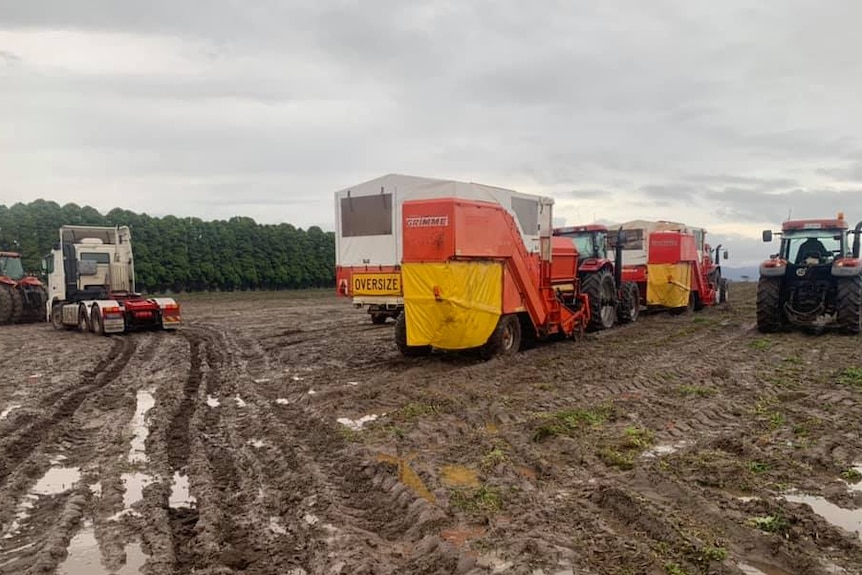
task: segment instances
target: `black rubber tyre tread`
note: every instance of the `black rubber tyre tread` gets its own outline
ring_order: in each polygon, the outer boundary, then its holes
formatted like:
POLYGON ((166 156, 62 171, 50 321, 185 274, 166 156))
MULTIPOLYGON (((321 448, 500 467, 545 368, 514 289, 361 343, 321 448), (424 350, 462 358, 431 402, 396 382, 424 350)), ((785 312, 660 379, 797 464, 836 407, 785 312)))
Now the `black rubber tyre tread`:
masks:
POLYGON ((783 313, 781 307, 780 295, 781 291, 781 278, 760 278, 758 282, 756 301, 756 311, 757 327, 760 332, 765 333, 772 333, 780 331, 783 326, 783 313))
POLYGON ((24 304, 23 299, 23 295, 20 288, 15 288, 9 287, 8 290, 10 294, 12 303, 11 314, 9 322, 14 324, 21 323, 24 309, 23 311, 24 304))
POLYGON ((521 346, 522 334, 520 320, 516 314, 509 314, 501 316, 496 327, 489 338, 485 345, 481 346, 480 353, 484 359, 489 359, 496 356, 505 355, 510 355, 518 352, 521 346), (511 343, 507 342, 506 333, 508 328, 513 331, 513 335, 511 343))
POLYGON ((58 330, 66 330, 70 329, 70 326, 67 326, 62 323, 62 312, 63 304, 55 303, 51 309, 51 322, 53 327, 58 330))
POLYGON ((728 299, 728 280, 725 278, 720 278, 719 282, 718 295, 718 303, 722 304, 727 303, 728 299))
POLYGON ((36 302, 31 302, 30 306, 24 308, 21 322, 32 323, 42 322, 46 321, 46 313, 47 291, 43 286, 30 287, 30 299, 35 298, 36 302))
POLYGON ((11 323, 13 307, 11 288, 5 284, 0 284, 0 325, 11 323))
POLYGON ((107 335, 104 330, 104 326, 102 317, 100 311, 99 307, 97 305, 93 305, 91 311, 91 320, 90 318, 91 331, 97 335, 107 335))
POLYGON ((371 318, 372 324, 377 325, 381 325, 385 323, 388 316, 383 313, 371 313, 371 318))
POLYGON ((88 316, 86 308, 83 304, 79 307, 78 318, 78 330, 86 333, 92 331, 90 322, 90 318, 88 316))
POLYGON ((582 282, 581 291, 587 295, 589 299, 590 315, 590 321, 587 327, 588 331, 598 331, 612 327, 616 319, 616 310, 614 307, 614 316, 608 326, 603 322, 601 313, 602 309, 602 291, 607 290, 609 294, 616 294, 613 275, 608 270, 604 269, 597 272, 593 272, 586 274, 582 277, 582 282))
POLYGON ((401 354, 407 357, 419 357, 431 354, 431 346, 411 346, 407 345, 406 314, 403 310, 396 319, 395 328, 395 338, 396 344, 401 354))
POLYGON ((838 280, 836 308, 837 308, 837 321, 842 331, 851 334, 859 334, 862 329, 862 275, 849 278, 842 278, 838 280))
POLYGON ((620 303, 617 315, 618 320, 622 324, 632 323, 636 322, 640 312, 640 301, 639 288, 635 282, 624 282, 620 290, 620 303))

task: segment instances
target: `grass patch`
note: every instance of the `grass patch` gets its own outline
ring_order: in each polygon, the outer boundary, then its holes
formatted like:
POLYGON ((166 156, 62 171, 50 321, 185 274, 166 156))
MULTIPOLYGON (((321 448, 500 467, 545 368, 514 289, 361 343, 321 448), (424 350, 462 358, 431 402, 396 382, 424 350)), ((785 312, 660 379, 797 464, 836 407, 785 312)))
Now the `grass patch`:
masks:
POLYGON ((654 443, 654 434, 651 430, 635 427, 627 427, 625 430, 625 434, 624 447, 631 450, 638 450, 642 451, 650 446, 654 443))
POLYGON ((800 365, 804 363, 804 360, 798 355, 793 355, 783 359, 782 361, 793 365, 800 365))
POLYGON ((841 476, 845 481, 852 484, 859 483, 862 479, 862 472, 854 468, 850 468, 842 471, 841 476))
POLYGON ((760 474, 770 471, 771 467, 768 463, 753 461, 748 464, 749 471, 754 474, 760 474))
POLYGON ((614 410, 612 405, 604 405, 595 408, 566 410, 543 416, 548 420, 538 427, 533 435, 533 441, 541 441, 548 438, 564 435, 569 435, 578 430, 591 427, 599 427, 614 417, 614 410))
POLYGON ((772 514, 774 515, 750 517, 746 523, 750 526, 769 533, 780 533, 784 531, 788 528, 788 523, 780 514, 772 514))
POLYGON ((630 452, 624 452, 620 450, 611 448, 606 448, 599 451, 598 456, 605 464, 611 467, 616 467, 622 470, 631 470, 634 466, 634 455, 630 452))
POLYGON ((435 405, 418 402, 411 402, 398 410, 395 414, 396 417, 403 420, 411 420, 423 416, 434 415, 439 413, 439 408, 435 405))
POLYGON ((713 562, 711 561, 721 562, 727 559, 728 555, 728 551, 722 547, 706 546, 701 550, 699 558, 701 562, 713 562))
POLYGON ((685 397, 709 397, 713 396, 717 393, 715 389, 703 386, 689 385, 683 385, 677 388, 678 393, 685 397))
POLYGON ((667 575, 687 575, 686 573, 679 564, 673 562, 669 562, 664 565, 665 572, 666 570, 667 575))
POLYGON ((839 384, 851 386, 851 387, 862 388, 862 368, 856 367, 850 367, 845 369, 839 374, 838 381, 839 384))
POLYGON ((507 462, 508 458, 504 450, 500 446, 496 446, 481 458, 481 467, 484 469, 492 469, 498 465, 507 462))
POLYGON ((769 425, 772 430, 777 429, 783 426, 786 421, 784 415, 780 412, 776 411, 769 414, 769 425))
POLYGON ((749 345, 750 348, 756 350, 765 350, 769 349, 773 345, 772 341, 768 339, 761 338, 751 341, 749 345))
POLYGON ((483 485, 475 489, 464 489, 454 490, 451 495, 451 499, 452 505, 459 509, 468 513, 478 514, 497 513, 502 507, 503 502, 499 490, 491 486, 483 485))
POLYGON ((706 325, 712 325, 717 323, 715 319, 699 316, 693 319, 692 322, 693 324, 706 325))

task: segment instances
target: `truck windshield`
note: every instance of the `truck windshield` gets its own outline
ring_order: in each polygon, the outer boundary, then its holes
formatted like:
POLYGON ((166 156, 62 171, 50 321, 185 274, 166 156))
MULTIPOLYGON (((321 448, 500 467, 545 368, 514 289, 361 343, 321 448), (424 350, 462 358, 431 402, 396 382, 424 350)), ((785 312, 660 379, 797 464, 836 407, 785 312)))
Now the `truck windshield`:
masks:
POLYGON ((25 275, 21 259, 16 257, 0 256, 0 276, 5 276, 15 281, 22 279, 25 275))
POLYGON ((787 260, 796 264, 811 263, 826 263, 842 255, 843 245, 843 234, 837 230, 793 230, 784 233, 784 255, 787 260))

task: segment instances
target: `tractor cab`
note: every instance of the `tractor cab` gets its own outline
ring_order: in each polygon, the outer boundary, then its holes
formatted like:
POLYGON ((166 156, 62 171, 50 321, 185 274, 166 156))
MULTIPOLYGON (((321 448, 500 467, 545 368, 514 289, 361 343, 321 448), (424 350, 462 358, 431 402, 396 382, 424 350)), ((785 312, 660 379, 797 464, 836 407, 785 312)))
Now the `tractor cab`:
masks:
POLYGON ((554 236, 570 238, 573 242, 582 260, 592 259, 603 260, 607 260, 608 244, 608 230, 606 226, 600 225, 583 225, 581 226, 571 226, 556 228, 554 230, 554 236))
POLYGON ((20 254, 13 252, 0 252, 0 277, 6 277, 16 282, 24 278, 25 274, 20 254))

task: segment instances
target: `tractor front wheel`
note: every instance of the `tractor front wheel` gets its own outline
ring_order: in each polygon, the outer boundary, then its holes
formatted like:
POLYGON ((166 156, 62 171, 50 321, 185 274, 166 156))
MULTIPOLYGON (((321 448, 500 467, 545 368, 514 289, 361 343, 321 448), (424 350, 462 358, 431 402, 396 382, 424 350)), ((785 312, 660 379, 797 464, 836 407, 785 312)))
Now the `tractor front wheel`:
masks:
POLYGON ((634 282, 624 282, 621 287, 620 302, 618 313, 618 318, 621 323, 633 323, 637 320, 640 310, 640 297, 638 285, 634 282))
POLYGON ((588 327, 591 331, 607 329, 613 326, 616 321, 616 289, 613 275, 607 269, 583 276, 582 291, 588 296, 590 309, 590 321, 588 327))
POLYGON ((837 316, 838 324, 844 332, 851 334, 859 334, 862 329, 862 277, 858 276, 839 280, 837 292, 837 316))
POLYGON ((757 327, 760 332, 765 333, 771 333, 779 331, 783 328, 784 323, 783 312, 781 306, 781 278, 760 278, 757 288, 756 305, 756 311, 757 327))
POLYGON ((396 319, 395 328, 395 338, 396 344, 401 354, 407 357, 419 357, 431 354, 431 346, 408 346, 407 341, 406 312, 402 311, 396 319))
POLYGON ((481 349, 481 354, 484 358, 489 359, 498 355, 508 355, 516 353, 520 348, 522 335, 521 330, 521 324, 517 315, 513 314, 509 314, 501 316, 495 329, 492 333, 485 345, 481 349))

